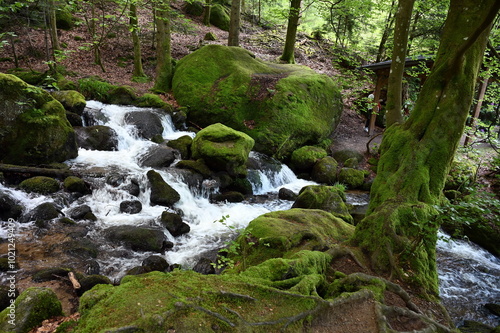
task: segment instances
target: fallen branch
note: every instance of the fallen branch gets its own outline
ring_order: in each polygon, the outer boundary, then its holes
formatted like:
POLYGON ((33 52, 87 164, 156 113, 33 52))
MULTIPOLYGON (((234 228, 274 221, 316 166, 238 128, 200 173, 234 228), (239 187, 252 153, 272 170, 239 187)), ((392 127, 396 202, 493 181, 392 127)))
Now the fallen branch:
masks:
POLYGON ((22 166, 7 164, 0 164, 0 172, 7 173, 23 174, 29 176, 44 176, 57 178, 61 178, 63 179, 69 176, 78 176, 75 172, 69 170, 59 169, 54 169, 35 167, 26 166, 22 166))

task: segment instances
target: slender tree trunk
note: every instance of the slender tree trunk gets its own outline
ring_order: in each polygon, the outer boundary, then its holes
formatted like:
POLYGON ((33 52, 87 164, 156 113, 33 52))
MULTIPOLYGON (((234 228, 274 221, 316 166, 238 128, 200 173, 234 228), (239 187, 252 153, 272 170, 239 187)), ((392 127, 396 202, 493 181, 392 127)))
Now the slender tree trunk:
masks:
POLYGON ((156 91, 166 92, 171 89, 171 82, 173 74, 173 70, 171 52, 171 39, 170 16, 170 11, 169 0, 161 1, 157 10, 157 19, 156 23, 157 27, 157 55, 156 78, 154 88, 156 91))
POLYGON ((392 277, 412 282, 430 295, 436 295, 438 291, 435 251, 438 225, 431 221, 436 212, 432 206, 440 202, 446 177, 464 129, 474 92, 475 83, 492 23, 499 10, 500 0, 451 0, 450 6, 440 45, 432 71, 422 88, 414 109, 407 122, 401 125, 396 124, 386 129, 380 149, 381 155, 378 165, 377 175, 372 187, 370 203, 366 217, 357 225, 353 241, 368 255, 375 270, 389 273, 392 277))
POLYGON ((396 21, 394 35, 394 45, 393 49, 392 60, 388 82, 386 109, 386 123, 388 127, 395 123, 400 123, 404 122, 401 110, 402 110, 402 83, 405 67, 405 61, 407 50, 409 30, 415 0, 399 0, 398 11, 396 15, 396 21))
POLYGON ((239 40, 240 20, 241 4, 241 0, 232 0, 231 8, 230 21, 228 41, 228 46, 239 46, 239 40))
POLYGON ((211 5, 211 0, 206 0, 204 9, 203 20, 203 24, 206 26, 210 26, 211 5))
POLYGON ((286 37, 284 49, 280 60, 287 63, 295 63, 294 53, 295 47, 296 38, 297 30, 299 23, 301 4, 301 0, 290 0, 290 10, 288 19, 288 23, 286 37))
POLYGON ((61 50, 61 48, 57 32, 56 17, 56 13, 55 9, 56 9, 55 1, 53 0, 48 0, 48 14, 49 28, 50 36, 52 47, 53 52, 61 50))
POLYGON ((410 31, 409 36, 407 51, 407 56, 410 56, 411 48, 414 40, 416 36, 416 31, 419 20, 422 15, 423 14, 419 11, 415 13, 410 31))
POLYGON ((143 77, 145 76, 142 63, 142 57, 141 48, 138 30, 139 30, 138 23, 137 10, 137 6, 135 2, 131 2, 129 9, 129 21, 130 29, 132 37, 134 53, 134 62, 133 77, 143 77))
POLYGON ((376 62, 381 62, 385 54, 386 47, 387 41, 388 40, 391 33, 394 22, 394 15, 393 15, 395 4, 395 0, 393 0, 388 15, 386 19, 386 21, 383 34, 380 42, 377 54, 376 62))

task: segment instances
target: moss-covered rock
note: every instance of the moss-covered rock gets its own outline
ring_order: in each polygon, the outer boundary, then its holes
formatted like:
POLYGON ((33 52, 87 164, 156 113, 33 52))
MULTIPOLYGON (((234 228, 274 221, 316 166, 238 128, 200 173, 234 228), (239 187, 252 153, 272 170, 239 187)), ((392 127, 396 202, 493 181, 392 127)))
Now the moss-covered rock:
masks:
POLYGON ((164 101, 158 95, 150 93, 145 93, 134 101, 134 105, 141 107, 148 107, 165 109, 171 111, 171 107, 164 101))
POLYGON ((292 152, 291 158, 290 165, 292 169, 296 172, 311 172, 313 167, 317 161, 327 156, 327 152, 323 149, 318 147, 310 146, 304 146, 292 152))
POLYGON ((338 176, 338 181, 343 184, 347 186, 350 189, 354 189, 359 188, 364 184, 365 174, 366 176, 365 171, 356 169, 348 168, 342 168, 339 173, 338 176))
POLYGON ((50 288, 43 288, 31 287, 27 289, 18 297, 13 305, 13 310, 8 307, 0 313, 0 332, 14 332, 25 333, 29 331, 33 328, 41 324, 43 320, 56 316, 62 316, 62 307, 55 293, 50 288))
POLYGON ((330 77, 318 74, 307 67, 295 65, 282 65, 265 62, 257 59, 249 52, 241 48, 216 45, 208 45, 179 60, 173 80, 173 90, 178 103, 188 109, 188 120, 202 127, 219 122, 239 131, 245 132, 255 140, 255 150, 279 158, 289 157, 292 151, 307 144, 313 145, 327 138, 338 124, 342 110, 342 103, 339 91, 330 77))
POLYGON ((244 270, 248 267, 261 263, 268 259, 281 257, 288 258, 293 254, 302 250, 325 250, 337 243, 347 240, 354 231, 354 227, 324 210, 295 208, 289 210, 272 212, 262 215, 251 221, 245 231, 237 240, 240 247, 240 254, 235 256, 229 255, 237 263, 242 263, 235 267, 236 271, 244 270))
POLYGON ((479 163, 460 154, 456 154, 452 163, 449 173, 446 178, 445 190, 460 190, 474 182, 476 178, 479 166, 479 163))
POLYGON ((338 162, 334 158, 330 156, 326 156, 318 161, 313 167, 311 174, 312 180, 316 182, 331 185, 335 184, 337 181, 337 176, 338 162))
POLYGON ((183 9, 186 14, 196 16, 200 16, 203 14, 204 10, 204 3, 200 1, 194 1, 192 2, 186 2, 184 5, 183 9))
POLYGON ((96 125, 94 126, 79 127, 75 128, 77 142, 79 147, 90 150, 113 151, 117 149, 118 143, 117 134, 114 129, 110 127, 102 125, 96 125))
POLYGON ((222 30, 229 31, 230 21, 230 12, 228 8, 224 6, 219 4, 216 4, 211 7, 210 23, 215 26, 221 29, 222 30))
POLYGON ((71 30, 74 26, 78 19, 74 16, 72 14, 68 9, 62 6, 58 6, 58 7, 56 11, 56 25, 58 29, 67 30, 71 30))
POLYGON ((176 165, 177 168, 191 170, 203 176, 203 178, 207 178, 211 176, 212 172, 209 168, 205 163, 203 159, 198 159, 200 160, 185 160, 179 161, 176 165))
POLYGON ((47 221, 58 217, 60 213, 59 209, 53 203, 49 202, 44 202, 33 209, 26 214, 21 217, 19 221, 22 223, 25 223, 33 221, 47 221))
POLYGON ((58 191, 60 187, 60 183, 55 179, 50 177, 42 176, 36 176, 23 181, 19 184, 19 188, 27 192, 32 192, 42 194, 47 194, 54 193, 58 191))
POLYGON ((7 74, 0 74, 0 158, 3 162, 22 165, 43 164, 54 162, 62 162, 68 159, 76 157, 78 153, 74 131, 67 119, 63 106, 46 91, 29 85, 15 76, 7 74))
POLYGON ((173 140, 171 140, 167 142, 167 146, 176 149, 180 152, 182 160, 183 159, 189 159, 191 155, 191 145, 193 140, 191 136, 185 135, 173 140))
POLYGON ((21 215, 23 211, 23 207, 20 202, 16 199, 5 193, 0 192, 0 220, 7 221, 10 217, 17 220, 21 215))
POLYGON ((182 217, 175 213, 164 211, 160 217, 160 221, 165 228, 169 231, 171 235, 175 237, 180 236, 189 232, 190 231, 190 227, 187 223, 183 222, 182 217))
POLYGON ((153 170, 147 171, 147 177, 149 181, 151 188, 151 195, 150 197, 151 203, 155 205, 170 206, 174 205, 176 202, 180 200, 180 196, 178 192, 174 189, 167 183, 164 180, 160 174, 153 170))
POLYGON ((307 186, 301 189, 298 197, 291 208, 320 209, 326 211, 343 220, 348 223, 353 224, 353 218, 350 214, 347 206, 345 202, 346 199, 345 194, 343 189, 336 186, 321 186, 314 185, 310 186, 307 186))
POLYGON ((68 90, 64 91, 55 91, 51 92, 51 95, 62 104, 66 111, 70 112, 75 113, 81 116, 86 105, 85 97, 80 93, 76 91, 72 90, 68 90))
POLYGON ((124 105, 131 105, 136 101, 137 97, 137 96, 133 88, 129 86, 117 86, 119 87, 114 87, 109 91, 108 96, 107 102, 111 104, 124 105))
POLYGON ((63 184, 64 189, 69 192, 76 192, 84 194, 89 192, 89 188, 87 186, 84 180, 78 177, 74 176, 69 176, 64 179, 63 184))
POLYGON ((347 161, 351 159, 356 159, 359 164, 364 158, 363 154, 355 150, 347 149, 344 150, 341 150, 333 152, 332 155, 339 163, 343 164, 347 161))
POLYGON ((198 132, 192 143, 192 155, 193 159, 203 159, 210 169, 216 171, 227 171, 231 176, 247 175, 246 163, 250 152, 254 144, 254 140, 244 133, 236 131, 222 124, 218 123, 209 126, 198 132))

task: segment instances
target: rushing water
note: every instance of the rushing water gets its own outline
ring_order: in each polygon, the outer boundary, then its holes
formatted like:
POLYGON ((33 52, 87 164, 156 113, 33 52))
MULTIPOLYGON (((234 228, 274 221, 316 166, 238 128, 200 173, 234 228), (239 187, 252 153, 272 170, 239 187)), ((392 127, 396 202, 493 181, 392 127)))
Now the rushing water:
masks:
MULTIPOLYGON (((63 209, 63 213, 83 204, 90 206, 97 219, 90 233, 91 238, 102 241, 98 261, 101 267, 101 273, 115 279, 121 277, 127 269, 140 265, 143 259, 153 253, 132 253, 118 250, 102 240, 102 230, 111 226, 122 225, 157 225, 159 216, 169 207, 151 205, 149 199, 150 193, 147 186, 146 169, 139 166, 138 161, 154 143, 139 137, 134 126, 124 124, 125 113, 144 109, 104 104, 90 100, 86 106, 102 111, 101 123, 114 129, 119 138, 117 151, 99 151, 80 149, 78 157, 66 162, 74 170, 84 170, 97 169, 120 174, 141 184, 141 192, 138 197, 133 196, 124 189, 107 185, 102 177, 94 179, 96 189, 89 195, 82 197, 63 209), (139 214, 120 213, 119 206, 123 200, 140 200, 143 208, 139 214)), ((188 234, 174 238, 165 230, 166 237, 174 243, 174 249, 165 253, 166 261, 189 267, 193 266, 201 254, 219 248, 234 231, 228 227, 236 229, 244 228, 255 217, 271 211, 290 209, 292 202, 278 199, 277 193, 280 188, 285 187, 297 193, 303 186, 314 183, 297 178, 288 167, 252 151, 251 158, 259 161, 260 170, 249 170, 249 177, 255 194, 263 199, 257 202, 227 203, 214 203, 209 200, 209 194, 218 190, 209 186, 200 189, 191 189, 171 167, 157 170, 168 183, 179 193, 181 198, 174 208, 183 212, 183 221, 192 228, 188 234), (224 216, 229 216, 224 223, 216 223, 224 216)), ((438 245, 440 289, 444 304, 449 308, 454 319, 474 319, 494 325, 498 318, 491 317, 482 307, 483 303, 499 301, 500 297, 500 261, 483 250, 465 242, 440 241, 438 245)), ((0 192, 5 192, 22 202, 27 212, 43 202, 58 200, 54 198, 30 194, 10 189, 0 183, 0 192)), ((174 139, 184 135, 194 136, 193 133, 176 131, 168 114, 161 119, 164 130, 162 136, 166 139, 174 139)), ((347 198, 351 205, 364 205, 368 200, 367 193, 353 193, 347 198)), ((32 223, 18 225, 18 232, 29 229, 32 223)), ((7 231, 0 227, 0 237, 5 237, 7 231)))

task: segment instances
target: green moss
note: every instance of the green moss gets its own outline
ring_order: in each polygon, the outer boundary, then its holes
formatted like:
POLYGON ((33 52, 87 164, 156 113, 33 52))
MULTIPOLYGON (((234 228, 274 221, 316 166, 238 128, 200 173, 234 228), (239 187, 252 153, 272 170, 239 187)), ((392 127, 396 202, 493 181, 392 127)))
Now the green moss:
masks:
POLYGON ((339 91, 331 79, 302 66, 272 64, 257 59, 249 52, 240 48, 215 45, 208 45, 185 57, 179 61, 173 80, 173 92, 179 104, 188 108, 188 120, 202 127, 218 122, 222 123, 236 130, 247 133, 256 141, 254 149, 261 152, 281 158, 287 157, 298 147, 323 141, 331 133, 338 123, 341 112, 341 100, 339 91), (201 67, 203 71, 195 70, 201 67))
POLYGON ((117 87, 113 87, 109 90, 107 98, 107 103, 121 105, 130 105, 134 104, 134 103, 137 98, 135 91, 132 87, 128 86, 119 86, 117 87))
POLYGON ((291 156, 291 166, 293 170, 298 171, 311 171, 316 162, 321 159, 327 156, 327 152, 324 149, 312 146, 304 146, 294 151, 291 156))
POLYGON ((196 172, 200 174, 205 178, 209 177, 213 174, 211 170, 210 170, 202 159, 200 159, 195 161, 193 160, 185 160, 179 161, 176 165, 177 168, 186 169, 188 169, 196 172))
POLYGON ((186 135, 177 139, 168 141, 167 146, 178 150, 181 154, 182 159, 186 159, 190 158, 191 154, 191 145, 193 140, 190 136, 186 135))
POLYGON ((25 180, 20 183, 19 186, 21 189, 27 192, 33 192, 41 194, 48 194, 57 192, 59 190, 60 186, 59 182, 55 179, 49 177, 41 176, 37 176, 25 180))
POLYGON ((77 91, 71 90, 67 90, 63 91, 57 91, 51 92, 51 95, 62 104, 66 111, 75 113, 81 115, 86 105, 85 97, 77 91))
POLYGON ((63 184, 64 189, 70 192, 75 192, 84 193, 88 192, 88 189, 83 179, 80 178, 75 176, 70 176, 66 178, 65 177, 63 184))
POLYGON ((171 109, 167 103, 160 98, 161 97, 155 94, 148 93, 144 94, 136 100, 135 100, 134 104, 141 107, 146 107, 163 108, 167 108, 171 109))
POLYGON ((363 185, 365 176, 365 172, 363 170, 359 170, 350 168, 343 167, 340 171, 338 175, 338 181, 343 184, 345 184, 348 188, 353 189, 359 188, 363 185))
POLYGON ((216 4, 211 7, 210 23, 215 26, 221 29, 222 30, 229 31, 230 17, 230 13, 228 9, 228 8, 218 4, 216 4))
POLYGON ((107 102, 109 99, 109 93, 115 86, 97 77, 88 77, 90 78, 85 78, 78 80, 78 91, 84 95, 87 100, 97 100, 103 102, 107 102))

